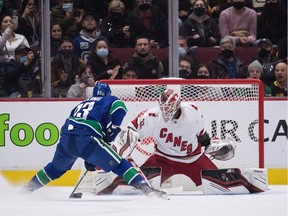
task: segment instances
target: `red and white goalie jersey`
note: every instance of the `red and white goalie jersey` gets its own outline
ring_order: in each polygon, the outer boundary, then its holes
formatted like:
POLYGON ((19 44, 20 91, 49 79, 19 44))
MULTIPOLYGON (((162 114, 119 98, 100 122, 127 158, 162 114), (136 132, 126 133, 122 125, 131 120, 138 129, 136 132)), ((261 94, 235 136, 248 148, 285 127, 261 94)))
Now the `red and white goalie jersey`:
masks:
POLYGON ((201 156, 203 152, 200 143, 198 143, 197 137, 202 135, 205 132, 203 116, 196 105, 190 103, 186 103, 182 102, 180 106, 180 110, 172 120, 166 123, 162 117, 162 113, 159 107, 155 107, 142 112, 131 122, 128 126, 140 133, 140 140, 149 137, 153 137, 156 142, 154 154, 160 156, 165 157, 170 160, 185 163, 190 163, 195 161, 201 156))

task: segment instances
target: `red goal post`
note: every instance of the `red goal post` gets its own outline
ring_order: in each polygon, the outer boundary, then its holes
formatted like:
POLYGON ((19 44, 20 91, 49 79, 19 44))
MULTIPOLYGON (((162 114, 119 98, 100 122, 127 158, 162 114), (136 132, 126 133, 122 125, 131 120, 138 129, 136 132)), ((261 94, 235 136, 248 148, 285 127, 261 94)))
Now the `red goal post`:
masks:
MULTIPOLYGON (((159 96, 164 89, 170 88, 176 91, 181 97, 182 103, 195 103, 201 111, 205 119, 206 129, 211 137, 228 138, 232 138, 236 145, 235 157, 228 161, 214 161, 219 168, 228 168, 232 167, 243 168, 264 168, 264 87, 261 81, 252 79, 209 79, 205 80, 193 79, 170 79, 146 80, 102 80, 102 82, 108 82, 111 88, 112 94, 123 100, 128 108, 128 112, 123 122, 122 126, 124 127, 142 111, 157 105, 157 101, 159 96)), ((147 137, 137 146, 132 155, 135 161, 141 165, 152 153, 154 144, 153 138, 147 137)), ((87 96, 92 95, 92 88, 87 89, 87 96)))

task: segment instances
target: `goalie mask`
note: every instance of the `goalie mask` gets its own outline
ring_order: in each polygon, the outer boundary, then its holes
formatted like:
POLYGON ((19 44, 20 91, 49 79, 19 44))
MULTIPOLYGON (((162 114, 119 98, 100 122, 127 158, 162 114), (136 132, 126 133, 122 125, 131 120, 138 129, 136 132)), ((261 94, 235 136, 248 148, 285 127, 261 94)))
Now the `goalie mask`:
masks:
POLYGON ((100 82, 96 82, 96 83, 93 89, 93 97, 96 97, 99 96, 97 97, 101 96, 99 97, 107 96, 111 95, 111 90, 108 84, 106 83, 100 82))
POLYGON ((159 99, 159 104, 161 112, 165 122, 167 122, 171 121, 179 109, 180 105, 180 101, 181 101, 177 93, 174 91, 170 89, 168 89, 163 92, 162 93, 159 99))

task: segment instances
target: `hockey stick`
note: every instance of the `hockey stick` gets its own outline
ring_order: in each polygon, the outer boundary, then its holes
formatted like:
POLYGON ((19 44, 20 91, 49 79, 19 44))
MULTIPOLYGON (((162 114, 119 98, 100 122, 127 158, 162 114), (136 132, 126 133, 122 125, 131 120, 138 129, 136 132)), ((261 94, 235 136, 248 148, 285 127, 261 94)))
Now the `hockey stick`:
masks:
POLYGON ((88 172, 88 171, 87 169, 76 185, 70 195, 69 198, 81 198, 83 194, 81 192, 77 193, 75 193, 75 192, 82 181, 88 172))

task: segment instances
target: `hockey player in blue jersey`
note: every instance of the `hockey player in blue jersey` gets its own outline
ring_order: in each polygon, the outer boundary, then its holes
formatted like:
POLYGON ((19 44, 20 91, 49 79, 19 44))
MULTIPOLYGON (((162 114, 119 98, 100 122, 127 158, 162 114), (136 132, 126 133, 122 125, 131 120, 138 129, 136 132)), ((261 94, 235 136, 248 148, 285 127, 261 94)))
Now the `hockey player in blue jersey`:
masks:
POLYGON ((127 111, 126 107, 123 101, 116 97, 111 95, 109 84, 97 82, 93 90, 93 96, 77 105, 71 112, 61 130, 61 135, 53 160, 37 173, 24 187, 24 191, 33 192, 51 181, 60 177, 67 171, 71 169, 77 158, 82 158, 85 162, 85 167, 91 171, 95 170, 96 166, 99 166, 106 172, 112 171, 119 176, 124 178, 127 183, 141 190, 146 196, 156 196, 160 197, 165 196, 165 192, 153 189, 127 160, 123 158, 113 150, 109 143, 114 140, 118 133, 121 131, 120 126, 127 111))

